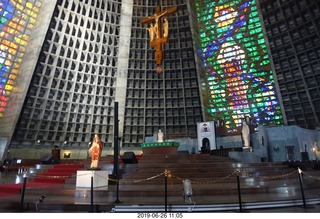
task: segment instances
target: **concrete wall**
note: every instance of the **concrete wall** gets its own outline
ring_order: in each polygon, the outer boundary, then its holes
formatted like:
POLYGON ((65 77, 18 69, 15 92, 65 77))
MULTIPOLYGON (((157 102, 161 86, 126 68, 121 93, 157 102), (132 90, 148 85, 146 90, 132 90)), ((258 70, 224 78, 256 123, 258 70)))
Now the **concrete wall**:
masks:
MULTIPOLYGON (((310 160, 314 160, 320 158, 320 151, 312 151, 315 146, 318 150, 320 147, 320 132, 317 130, 310 130, 301 128, 297 126, 269 127, 260 126, 257 133, 251 134, 252 151, 235 152, 230 152, 229 156, 233 159, 240 162, 282 162, 288 160, 286 146, 293 146, 295 150, 295 154, 296 160, 301 160, 301 152, 307 152, 310 160)), ((45 156, 50 155, 53 148, 49 147, 36 147, 32 148, 26 146, 19 148, 10 149, 10 158, 33 159, 39 159, 45 156)), ((198 148, 198 143, 197 139, 185 138, 178 138, 176 139, 167 139, 164 141, 176 141, 180 143, 178 151, 191 154, 194 153, 199 153, 198 148)), ((242 141, 241 136, 232 136, 228 137, 220 137, 216 138, 218 149, 221 145, 225 148, 235 148, 242 147, 242 141)), ((60 158, 64 160, 64 153, 70 153, 71 155, 69 159, 84 159, 89 156, 86 148, 72 147, 61 148, 60 158)), ((143 154, 140 148, 129 147, 127 148, 121 148, 120 155, 127 151, 131 151, 138 155, 143 154)), ((102 156, 113 155, 114 150, 110 147, 105 147, 102 152, 102 156)), ((155 136, 146 137, 146 142, 156 142, 156 134, 155 136)))
POLYGON ((317 130, 310 130, 298 127, 299 126, 283 126, 281 127, 259 127, 258 132, 251 135, 252 148, 252 152, 232 152, 228 155, 233 159, 244 162, 281 162, 289 160, 287 151, 287 147, 290 146, 294 148, 294 154, 295 160, 302 160, 301 152, 306 152, 310 160, 316 160, 320 155, 318 150, 320 143, 320 132, 317 130), (315 151, 312 149, 314 148, 318 149, 315 151))
POLYGON ((288 159, 286 151, 286 146, 294 146, 296 160, 301 160, 301 152, 308 152, 309 158, 313 160, 316 159, 313 150, 314 147, 318 147, 320 144, 319 139, 320 141, 320 132, 317 130, 310 130, 301 128, 297 126, 285 126, 279 127, 267 128, 268 146, 270 156, 272 161, 284 161, 288 159))

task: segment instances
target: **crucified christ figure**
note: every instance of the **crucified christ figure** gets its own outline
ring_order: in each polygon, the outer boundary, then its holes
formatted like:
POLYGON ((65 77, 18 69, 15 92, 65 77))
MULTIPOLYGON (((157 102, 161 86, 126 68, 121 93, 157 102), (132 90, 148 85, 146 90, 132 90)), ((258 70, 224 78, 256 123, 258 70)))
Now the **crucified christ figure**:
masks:
MULTIPOLYGON (((165 22, 164 28, 165 32, 163 36, 162 35, 162 18, 164 18, 176 12, 177 10, 177 6, 172 7, 162 11, 161 10, 160 6, 156 6, 156 13, 150 16, 141 19, 140 22, 142 24, 146 24, 154 22, 153 29, 156 37, 157 38, 153 39, 154 35, 150 35, 150 46, 156 48, 155 55, 155 60, 157 65, 157 69, 156 70, 158 74, 161 74, 163 71, 162 67, 163 57, 162 45, 168 42, 168 22, 166 19, 165 22)), ((150 28, 149 33, 151 33, 151 29, 150 28)))

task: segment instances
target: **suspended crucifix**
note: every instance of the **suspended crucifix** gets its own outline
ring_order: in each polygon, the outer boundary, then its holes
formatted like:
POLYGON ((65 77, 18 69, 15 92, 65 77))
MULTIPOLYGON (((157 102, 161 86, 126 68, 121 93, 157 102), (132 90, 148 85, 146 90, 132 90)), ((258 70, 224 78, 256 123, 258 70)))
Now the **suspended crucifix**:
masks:
POLYGON ((150 43, 151 48, 155 47, 156 51, 155 52, 155 60, 157 65, 156 70, 157 74, 159 74, 163 73, 163 69, 162 65, 163 59, 163 54, 162 45, 168 42, 169 25, 168 21, 166 17, 176 12, 177 10, 177 6, 172 7, 162 11, 160 6, 156 6, 156 13, 150 16, 141 19, 140 22, 142 24, 147 24, 151 23, 149 28, 146 29, 149 31, 150 43), (162 21, 163 18, 163 23, 162 21))

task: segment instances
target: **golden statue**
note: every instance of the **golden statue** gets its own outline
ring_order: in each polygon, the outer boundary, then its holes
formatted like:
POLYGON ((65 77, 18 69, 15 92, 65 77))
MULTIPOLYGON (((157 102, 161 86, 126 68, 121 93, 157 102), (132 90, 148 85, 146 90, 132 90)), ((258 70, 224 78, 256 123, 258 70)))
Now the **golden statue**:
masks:
POLYGON ((164 18, 163 29, 164 29, 163 36, 164 37, 168 37, 169 29, 169 23, 167 18, 164 18))
POLYGON ((155 30, 153 25, 151 22, 150 26, 151 27, 146 29, 149 31, 150 41, 153 41, 154 39, 155 34, 155 30))
POLYGON ((91 153, 91 163, 90 168, 98 168, 99 163, 102 151, 102 149, 103 145, 101 140, 97 134, 95 134, 94 137, 92 144, 88 151, 91 153))

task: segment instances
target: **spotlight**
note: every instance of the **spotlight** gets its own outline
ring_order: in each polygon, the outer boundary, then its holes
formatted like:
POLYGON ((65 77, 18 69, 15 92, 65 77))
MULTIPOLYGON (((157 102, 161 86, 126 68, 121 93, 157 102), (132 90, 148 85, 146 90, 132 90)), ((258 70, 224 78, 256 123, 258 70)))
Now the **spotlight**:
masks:
POLYGON ((36 210, 39 211, 38 206, 38 204, 43 202, 43 200, 47 197, 43 194, 42 194, 39 199, 36 203, 36 210))
POLYGON ((44 194, 42 194, 39 199, 39 201, 41 204, 46 197, 44 194))
POLYGON ((192 202, 191 198, 193 194, 191 182, 190 180, 186 179, 187 180, 183 180, 183 197, 185 201, 185 202, 189 202, 193 203, 192 202))
POLYGON ((71 153, 70 152, 66 152, 62 155, 65 155, 62 157, 66 158, 70 158, 71 157, 71 153))

